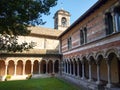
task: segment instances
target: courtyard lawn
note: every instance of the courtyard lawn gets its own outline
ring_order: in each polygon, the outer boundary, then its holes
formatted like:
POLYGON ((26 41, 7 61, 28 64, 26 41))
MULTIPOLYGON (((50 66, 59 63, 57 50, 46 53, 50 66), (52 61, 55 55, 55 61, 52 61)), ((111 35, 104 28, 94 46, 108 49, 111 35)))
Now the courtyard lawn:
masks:
POLYGON ((36 79, 24 80, 14 81, 10 81, 0 82, 0 90, 78 90, 78 89, 70 84, 67 83, 63 81, 56 78, 38 78, 40 79, 36 79))

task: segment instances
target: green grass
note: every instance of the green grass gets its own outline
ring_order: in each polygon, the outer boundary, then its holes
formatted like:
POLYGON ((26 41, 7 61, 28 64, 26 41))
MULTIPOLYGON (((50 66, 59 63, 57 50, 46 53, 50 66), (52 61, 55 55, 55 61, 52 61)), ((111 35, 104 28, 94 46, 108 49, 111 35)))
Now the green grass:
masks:
POLYGON ((14 81, 10 81, 0 82, 0 90, 77 90, 77 88, 76 88, 70 84, 67 83, 63 81, 56 78, 40 78, 42 79, 38 78, 40 79, 36 79, 24 80, 14 81))

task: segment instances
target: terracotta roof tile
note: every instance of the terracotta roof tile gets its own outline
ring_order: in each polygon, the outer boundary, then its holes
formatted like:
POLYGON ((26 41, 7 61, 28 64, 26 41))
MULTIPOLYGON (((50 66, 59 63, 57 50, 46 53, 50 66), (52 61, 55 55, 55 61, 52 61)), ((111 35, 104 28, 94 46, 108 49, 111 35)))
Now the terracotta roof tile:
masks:
POLYGON ((50 28, 46 28, 37 26, 31 26, 27 28, 30 30, 31 30, 31 34, 45 35, 58 37, 63 31, 61 30, 54 29, 50 28))

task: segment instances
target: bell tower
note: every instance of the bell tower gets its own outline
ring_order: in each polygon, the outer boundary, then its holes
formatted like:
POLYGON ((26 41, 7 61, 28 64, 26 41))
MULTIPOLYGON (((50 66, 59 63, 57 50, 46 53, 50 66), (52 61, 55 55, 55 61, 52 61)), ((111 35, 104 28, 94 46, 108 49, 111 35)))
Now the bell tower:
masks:
POLYGON ((54 18, 54 29, 63 30, 63 31, 67 29, 70 25, 70 13, 69 12, 62 9, 61 9, 59 10, 58 10, 55 14, 53 18, 54 18))

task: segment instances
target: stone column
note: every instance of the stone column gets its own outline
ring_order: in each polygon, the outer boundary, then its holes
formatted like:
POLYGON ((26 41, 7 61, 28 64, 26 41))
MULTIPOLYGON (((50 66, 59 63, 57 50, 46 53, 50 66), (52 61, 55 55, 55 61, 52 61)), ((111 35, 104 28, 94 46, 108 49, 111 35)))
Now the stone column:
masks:
POLYGON ((65 72, 65 62, 62 61, 59 67, 61 68, 61 74, 64 74, 65 72))
POLYGON ((84 70, 85 72, 84 67, 84 61, 82 61, 82 79, 85 79, 85 75, 84 70))
POLYGON ((73 76, 75 76, 75 63, 73 61, 73 76))
POLYGON ((61 66, 61 63, 59 59, 59 63, 58 72, 59 76, 61 73, 61 68, 62 70, 61 66))
POLYGON ((64 63, 64 74, 66 74, 67 67, 67 63, 65 61, 64 63))
POLYGON ((7 75, 8 71, 7 73, 8 67, 8 62, 5 62, 5 75, 7 75))
POLYGON ((55 69, 54 71, 55 65, 54 66, 55 62, 55 61, 53 61, 53 74, 55 73, 55 69))
POLYGON ((67 61, 67 74, 69 74, 69 63, 67 61))
POLYGON ((26 62, 23 62, 23 75, 25 75, 25 68, 26 62))
POLYGON ((92 63, 93 62, 89 61, 89 80, 87 81, 92 81, 92 66, 91 68, 92 63))
POLYGON ((98 61, 97 66, 97 80, 96 84, 101 84, 102 82, 100 80, 100 63, 98 61))
POLYGON ((15 67, 14 75, 16 75, 16 72, 17 62, 14 63, 15 67))
POLYGON ((72 69, 71 65, 71 61, 70 63, 70 75, 72 74, 72 70, 71 67, 72 69))
POLYGON ((48 74, 48 62, 46 62, 46 74, 48 74))
POLYGON ((65 64, 65 74, 67 74, 67 67, 68 69, 67 65, 67 61, 65 64))
POLYGON ((106 87, 110 88, 111 86, 112 88, 111 79, 111 61, 108 59, 106 59, 108 71, 108 82, 106 87))
POLYGON ((40 67, 40 61, 39 64, 39 74, 41 74, 40 67))
POLYGON ((34 62, 31 62, 31 74, 34 74, 33 71, 34 62))
POLYGON ((79 72, 79 60, 77 63, 77 77, 80 77, 79 72))
POLYGON ((67 75, 68 66, 66 61, 66 73, 67 75))
POLYGON ((61 62, 62 66, 62 73, 65 73, 65 62, 61 62))

